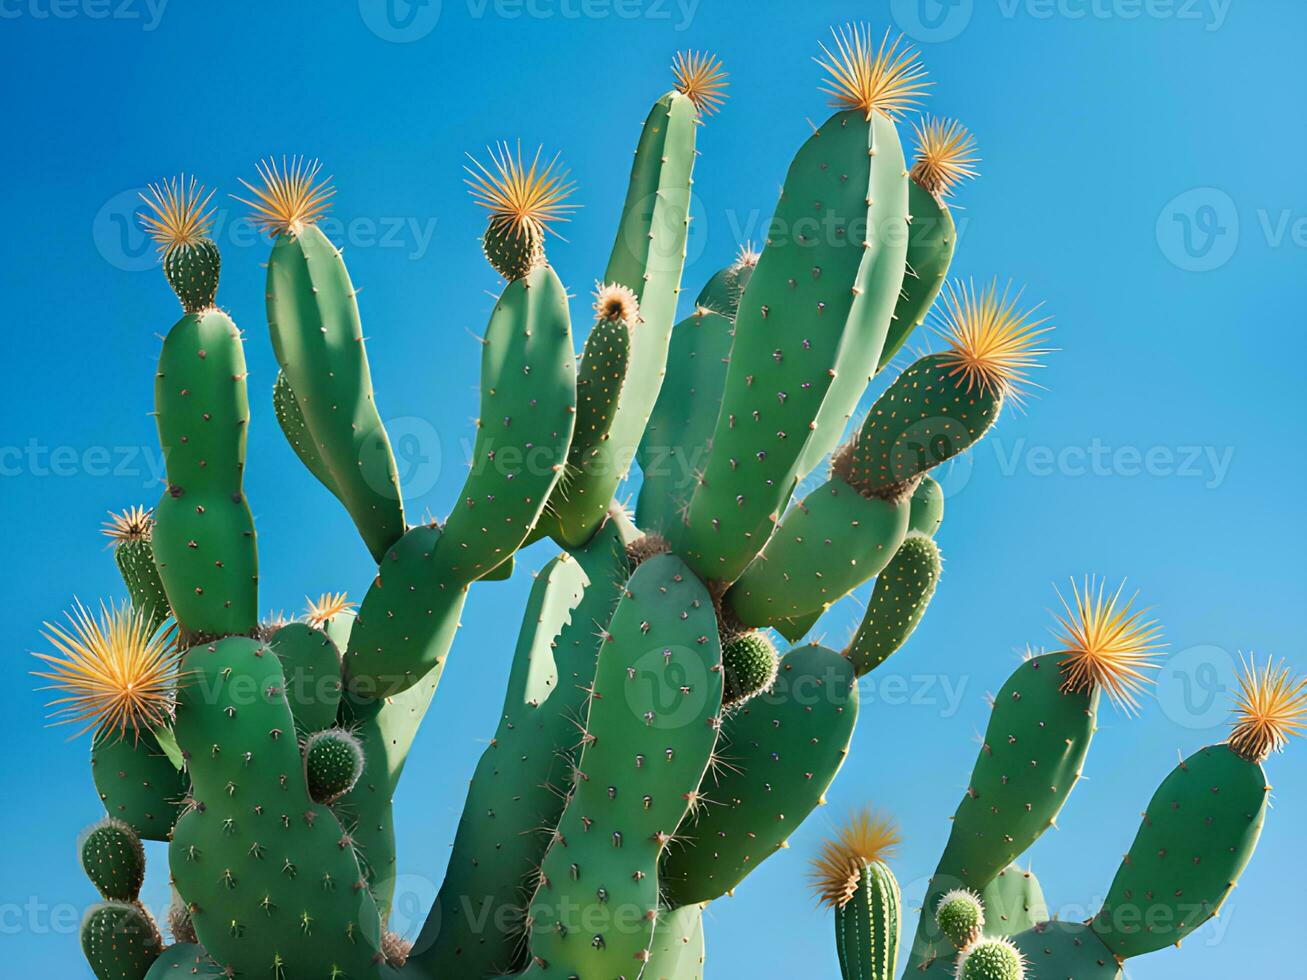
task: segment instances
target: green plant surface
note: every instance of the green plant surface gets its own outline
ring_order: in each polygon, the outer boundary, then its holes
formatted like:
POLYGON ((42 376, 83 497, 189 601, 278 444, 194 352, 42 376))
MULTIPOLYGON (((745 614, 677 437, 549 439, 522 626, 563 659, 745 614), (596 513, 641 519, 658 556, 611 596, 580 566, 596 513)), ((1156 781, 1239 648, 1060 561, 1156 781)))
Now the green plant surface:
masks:
POLYGON ((844 654, 852 660, 859 676, 869 673, 905 644, 920 623, 937 587, 942 568, 939 550, 932 538, 918 532, 909 532, 889 563, 878 575, 861 622, 844 654))
POLYGON ((166 841, 189 789, 189 778, 168 757, 152 732, 142 731, 139 736, 110 734, 98 736, 93 740, 91 752, 91 771, 96 790, 108 815, 129 825, 142 839, 166 841))
POLYGON ((890 869, 882 862, 862 862, 857 871, 858 883, 849 899, 836 907, 834 915, 836 946, 843 980, 891 980, 897 959, 901 923, 900 918, 901 898, 898 883, 890 869))

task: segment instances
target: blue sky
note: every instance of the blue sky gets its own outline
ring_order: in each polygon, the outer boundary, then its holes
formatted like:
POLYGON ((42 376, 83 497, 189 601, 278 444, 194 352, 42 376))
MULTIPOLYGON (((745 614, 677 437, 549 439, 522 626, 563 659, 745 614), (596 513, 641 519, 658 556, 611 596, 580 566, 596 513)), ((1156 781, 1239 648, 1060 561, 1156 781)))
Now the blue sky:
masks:
MULTIPOLYGON (((805 861, 834 819, 863 801, 889 808, 905 826, 897 870, 909 893, 934 866, 987 716, 984 695, 1000 686, 1025 644, 1047 643, 1054 584, 1088 573, 1129 579, 1165 626, 1169 645, 1155 700, 1134 720, 1107 711, 1082 783, 1059 824, 1029 855, 1054 907, 1075 918, 1094 911, 1151 793, 1178 756, 1224 737, 1223 692, 1241 650, 1283 656, 1305 671, 1304 602, 1301 438, 1307 133, 1296 115, 1307 8, 1294 0, 910 0, 808 4, 709 0, 452 0, 200 5, 140 0, 0 0, 0 82, 7 93, 1 249, 7 329, 0 473, 8 552, 0 708, 8 754, 7 858, 0 864, 0 924, 7 975, 86 976, 74 930, 92 890, 75 865, 74 838, 99 813, 82 743, 44 727, 42 700, 28 675, 40 621, 83 599, 121 593, 97 529, 106 509, 155 501, 160 464, 150 412, 153 362, 176 308, 146 247, 125 222, 141 184, 187 169, 227 194, 268 153, 320 156, 339 187, 331 234, 342 245, 360 296, 380 405, 398 445, 412 512, 443 514, 457 491, 476 406, 478 343, 496 284, 475 243, 481 222, 462 185, 463 154, 505 137, 562 151, 584 205, 550 255, 573 292, 584 295, 606 260, 635 139, 650 102, 668 87, 671 55, 687 46, 717 51, 731 72, 730 104, 700 132, 687 294, 764 227, 791 155, 826 110, 812 58, 830 25, 858 18, 914 36, 936 83, 928 109, 965 120, 980 140, 984 176, 960 192, 958 274, 1015 278, 1057 318, 1057 347, 1026 415, 1012 413, 945 481, 951 495, 940 542, 948 561, 939 596, 909 647, 867 681, 853 752, 824 809, 736 894, 710 907, 709 976, 828 975, 836 970, 829 925, 801 885, 805 861)), ((273 364, 263 313, 261 264, 267 247, 224 199, 215 234, 226 260, 219 298, 246 332, 254 409, 247 486, 260 531, 264 609, 299 610, 305 595, 338 588, 360 596, 374 572, 345 515, 297 464, 271 419, 273 364)), ((546 544, 526 553, 512 582, 479 586, 400 792, 398 820, 409 922, 439 879, 475 758, 493 730, 529 572, 551 556, 546 544)), ((1307 788, 1307 745, 1268 762, 1276 800, 1260 850, 1223 915, 1182 947, 1130 963, 1138 980, 1282 974, 1297 948, 1307 788)), ((152 848, 151 899, 166 894, 165 854, 152 848)), ((833 612, 820 629, 842 641, 857 612, 833 612)))

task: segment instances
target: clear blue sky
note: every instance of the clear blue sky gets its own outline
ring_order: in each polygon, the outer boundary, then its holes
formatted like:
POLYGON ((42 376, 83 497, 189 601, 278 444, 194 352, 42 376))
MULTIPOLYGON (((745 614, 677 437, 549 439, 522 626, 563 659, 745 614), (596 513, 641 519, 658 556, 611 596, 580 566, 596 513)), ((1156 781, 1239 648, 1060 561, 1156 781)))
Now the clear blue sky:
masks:
MULTIPOLYGON (((804 863, 832 819, 862 801, 889 807, 904 824, 906 841, 896 867, 908 890, 933 868, 986 718, 985 692, 998 688, 1024 644, 1046 642, 1053 583, 1089 572, 1130 579, 1166 626, 1171 647, 1157 697, 1138 720, 1107 713, 1081 784, 1060 823, 1031 853, 1052 903, 1069 917, 1093 911, 1153 789, 1182 752, 1223 738, 1223 714, 1208 697, 1229 680, 1238 651, 1274 652, 1307 669, 1303 630, 1302 438, 1307 135, 1298 112, 1307 10, 1298 0, 932 0, 801 3, 648 0, 430 0, 422 7, 377 2, 203 4, 138 0, 0 0, 0 86, 6 94, 0 251, 6 321, 2 498, 8 559, 0 570, 7 607, 0 705, 6 750, 6 858, 0 862, 0 934, 5 976, 87 977, 74 934, 76 913, 92 896, 73 856, 77 831, 99 814, 82 743, 43 727, 43 700, 27 675, 40 619, 121 588, 96 530, 106 510, 155 501, 159 488, 150 388, 159 335, 175 320, 175 302, 138 236, 122 233, 138 186, 186 168, 227 193, 269 152, 320 155, 339 186, 334 227, 361 295, 380 404, 398 440, 414 513, 444 514, 457 490, 476 402, 478 343, 496 281, 476 247, 480 218, 461 185, 463 153, 504 137, 563 151, 584 206, 550 255, 573 291, 583 295, 604 266, 638 128, 681 47, 715 50, 731 70, 730 104, 701 131, 688 294, 764 226, 791 155, 826 110, 812 57, 830 25, 859 17, 916 34, 936 85, 929 109, 962 118, 979 137, 984 175, 961 192, 959 273, 1016 277, 1056 315, 1058 347, 1026 416, 1011 414, 947 481, 953 493, 940 541, 948 561, 939 596, 909 647, 869 680, 852 755, 822 811, 737 893, 710 908, 709 969, 718 977, 829 975, 836 969, 828 922, 803 889, 804 863)), ((226 261, 220 298, 246 332, 254 406, 247 488, 259 524, 265 609, 299 610, 305 595, 338 588, 360 596, 374 573, 345 515, 297 464, 271 419, 273 364, 262 306, 262 244, 224 198, 217 237, 226 261)), ((467 780, 495 721, 529 572, 550 557, 547 544, 524 554, 514 580, 475 589, 450 666, 400 790, 401 864, 421 897, 442 872, 467 780)), ((1261 847, 1218 928, 1130 966, 1138 980, 1285 974, 1299 951, 1307 745, 1269 762, 1276 800, 1261 847)), ((150 898, 166 892, 165 854, 153 847, 150 898)), ((821 627, 842 640, 855 614, 850 609, 821 627)))

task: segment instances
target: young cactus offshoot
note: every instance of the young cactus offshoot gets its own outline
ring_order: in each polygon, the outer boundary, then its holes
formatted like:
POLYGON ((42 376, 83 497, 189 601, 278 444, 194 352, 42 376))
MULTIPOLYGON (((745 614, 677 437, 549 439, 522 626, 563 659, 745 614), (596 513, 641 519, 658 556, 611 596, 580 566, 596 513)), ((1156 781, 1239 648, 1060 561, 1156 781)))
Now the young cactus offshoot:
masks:
POLYGON ((1010 941, 1004 938, 994 938, 983 940, 962 951, 957 962, 957 980, 1025 980, 1025 960, 1019 949, 1010 941))
POLYGON ((544 240, 552 222, 565 221, 577 205, 566 203, 575 185, 569 181, 567 171, 559 168, 557 156, 542 164, 540 147, 528 163, 523 159, 520 141, 513 151, 506 142, 488 150, 490 164, 486 165, 469 155, 473 165, 465 168, 469 176, 466 180, 477 203, 489 211, 489 223, 482 240, 486 258, 499 274, 511 282, 525 277, 533 268, 545 262, 544 240))
POLYGON ((215 299, 221 264, 220 252, 208 236, 214 211, 208 207, 214 192, 208 191, 193 178, 182 176, 148 186, 147 192, 141 195, 149 210, 138 215, 148 234, 158 245, 166 278, 187 313, 194 313, 211 307, 215 299))
POLYGON ((946 893, 940 898, 935 915, 940 931, 960 950, 967 948, 981 936, 985 921, 985 912, 980 899, 974 892, 964 889, 955 889, 946 893))
POLYGON ((900 896, 898 883, 885 861, 893 852, 900 839, 897 828, 888 817, 864 809, 854 814, 833 839, 825 842, 813 862, 810 877, 820 903, 834 909, 836 943, 843 980, 890 980, 896 964, 900 927, 900 896))

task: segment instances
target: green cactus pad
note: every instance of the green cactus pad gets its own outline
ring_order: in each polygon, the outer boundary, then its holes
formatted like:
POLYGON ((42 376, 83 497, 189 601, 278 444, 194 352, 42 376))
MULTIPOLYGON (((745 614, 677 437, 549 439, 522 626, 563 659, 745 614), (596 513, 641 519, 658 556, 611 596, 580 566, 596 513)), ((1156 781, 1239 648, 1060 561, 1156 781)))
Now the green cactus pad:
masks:
POLYGON ((309 798, 280 663, 270 648, 252 639, 234 637, 193 647, 185 655, 176 711, 176 737, 187 757, 193 783, 193 804, 177 821, 169 851, 173 882, 189 907, 199 940, 220 965, 238 975, 271 976, 279 968, 286 977, 377 977, 381 926, 377 908, 367 888, 349 836, 330 809, 309 798))
POLYGON ((164 950, 146 975, 146 980, 224 980, 224 971, 210 958, 202 947, 195 943, 180 942, 164 950))
POLYGON ((173 247, 166 250, 161 261, 165 277, 187 313, 197 313, 213 306, 219 281, 221 266, 221 258, 218 248, 211 239, 201 238, 190 244, 173 247))
POLYGON ((1032 871, 1010 864, 993 879, 980 893, 986 913, 984 935, 993 937, 1012 936, 1049 919, 1049 911, 1040 883, 1032 871))
POLYGON ((660 554, 643 563, 632 576, 616 608, 601 647, 574 788, 540 868, 539 885, 529 907, 532 974, 550 977, 631 975, 639 972, 639 962, 647 959, 660 900, 658 864, 704 775, 716 738, 721 699, 720 647, 712 601, 705 587, 678 557, 660 554))
POLYGON ((469 474, 446 523, 440 553, 446 566, 465 584, 480 578, 512 556, 533 529, 563 471, 576 417, 576 368, 566 291, 554 270, 546 265, 507 285, 492 313, 483 341, 480 414, 469 474))
POLYGON ((83 952, 97 980, 143 980, 163 950, 162 938, 154 921, 139 904, 112 901, 95 905, 88 909, 81 925, 80 935, 83 952))
POLYGON ((641 975, 644 980, 704 980, 705 948, 702 908, 696 904, 673 910, 661 909, 658 914, 647 962, 641 975))
POLYGON ((836 945, 843 980, 891 980, 897 960, 901 921, 901 899, 898 881, 884 862, 863 862, 858 873, 858 884, 848 901, 836 907, 834 916, 836 945))
POLYGON ((1012 941, 1025 957, 1025 980, 1120 980, 1122 973, 1114 956, 1089 926, 1079 922, 1045 921, 1014 936, 1012 941))
POLYGON ((878 576, 860 625, 845 653, 854 663, 859 677, 874 670, 907 641, 921 621, 937 587, 942 567, 939 550, 932 538, 913 532, 906 536, 891 561, 878 576))
POLYGON ((623 550, 624 528, 609 520, 586 546, 552 560, 537 576, 526 607, 498 727, 473 775, 444 880, 434 908, 416 945, 415 959, 432 975, 491 976, 526 967, 524 892, 550 841, 541 829, 556 826, 566 803, 570 766, 576 762, 577 720, 584 716, 588 688, 593 681, 600 631, 607 626, 627 578, 627 563, 623 550))
POLYGON ((340 252, 317 226, 310 224, 276 238, 267 266, 267 314, 274 351, 316 449, 344 503, 374 559, 378 561, 406 530, 396 466, 389 440, 376 407, 354 287, 340 252))
POLYGON ((974 445, 996 421, 1004 400, 1001 387, 968 386, 957 374, 950 353, 930 354, 911 364, 877 400, 868 414, 854 443, 836 459, 835 468, 840 477, 864 494, 896 499, 916 489, 916 478, 974 445))
MULTIPOLYGON (((892 164, 898 139, 882 144, 893 124, 873 123, 860 111, 839 111, 803 144, 791 165, 771 226, 770 238, 741 300, 721 410, 711 440, 713 452, 690 507, 683 551, 704 578, 732 583, 766 542, 800 472, 803 454, 840 364, 855 299, 854 289, 864 257, 877 249, 867 244, 880 222, 876 205, 868 205, 873 184, 880 184, 879 171, 892 164)), ((831 428, 842 427, 844 411, 829 410, 831 428)), ((906 182, 900 149, 897 155, 898 181, 906 182)), ((871 365, 878 356, 880 340, 871 339, 871 365)), ((906 211, 906 189, 902 189, 901 219, 906 211)), ((896 274, 903 275, 901 252, 896 274)))
POLYGON ((928 311, 940 293, 953 257, 957 236, 951 212, 941 199, 923 188, 914 180, 908 180, 908 203, 911 216, 908 232, 905 273, 892 320, 877 366, 878 371, 885 368, 913 333, 923 322, 928 311))
POLYGON ((770 693, 755 698, 724 720, 717 755, 723 764, 708 772, 698 794, 710 803, 687 815, 676 833, 685 844, 667 852, 659 878, 669 905, 680 906, 714 899, 735 888, 746 875, 783 846, 789 836, 817 806, 844 761, 857 716, 858 701, 852 664, 838 653, 819 646, 801 646, 781 659, 777 681, 770 693))
POLYGON ((327 634, 304 623, 290 623, 276 631, 268 642, 281 663, 286 680, 286 693, 299 731, 309 733, 329 728, 336 723, 342 692, 340 652, 327 634))
POLYGON ((1112 883, 1101 911, 1093 918, 1093 928, 1105 945, 1120 958, 1139 956, 1178 943, 1217 913, 1237 882, 1258 843, 1265 817, 1270 787, 1261 765, 1239 755, 1227 745, 1212 745, 1187 758, 1161 783, 1144 813, 1141 826, 1112 883))
POLYGON ((866 498, 837 478, 821 486, 787 511, 763 551, 727 593, 726 602, 743 623, 757 627, 768 626, 823 610, 880 572, 893 559, 908 528, 909 506, 907 501, 894 502, 866 498))
POLYGON ((316 479, 338 499, 342 497, 332 475, 317 448, 294 393, 284 373, 279 370, 273 389, 273 404, 275 416, 286 440, 302 463, 316 479))
POLYGON ((568 455, 569 474, 583 473, 598 450, 598 445, 607 440, 626 373, 630 350, 631 329, 627 322, 599 319, 593 326, 585 342, 576 380, 577 397, 575 431, 568 455))
POLYGON ((545 230, 539 223, 527 221, 516 223, 490 221, 482 238, 483 251, 490 265, 509 282, 524 278, 534 269, 545 262, 544 244, 545 230))
POLYGON ((940 931, 957 949, 967 948, 980 937, 986 921, 985 909, 976 893, 963 889, 955 889, 944 894, 937 904, 935 914, 936 923, 940 931))
POLYGON ((360 607, 350 635, 344 659, 347 688, 358 698, 382 699, 404 692, 442 668, 458 626, 458 619, 467 596, 467 583, 445 563, 444 552, 436 552, 442 535, 438 526, 431 524, 411 528, 387 554, 360 607), (415 592, 425 596, 424 601, 411 601, 415 592))
POLYGON ((723 704, 729 708, 737 707, 771 687, 775 680, 779 669, 779 658, 773 645, 762 632, 750 632, 737 637, 724 645, 722 654, 723 680, 723 704))
POLYGON ((676 536, 683 526, 689 501, 697 484, 697 476, 707 463, 708 444, 718 417, 733 338, 733 325, 739 299, 751 276, 757 256, 750 252, 713 276, 698 295, 694 313, 679 322, 672 332, 666 374, 636 456, 643 477, 636 509, 636 524, 666 535, 676 536))
POLYGON ((933 537, 942 523, 944 512, 944 494, 941 485, 931 477, 927 475, 922 477, 912 495, 909 522, 909 530, 933 537))
POLYGON ((251 632, 257 623, 257 562, 253 521, 242 486, 249 415, 245 362, 239 331, 226 314, 211 308, 198 314, 187 314, 171 329, 164 342, 155 382, 156 419, 167 468, 167 487, 156 509, 152 538, 155 560, 172 609, 183 629, 205 636, 251 632))
POLYGON ((108 815, 127 824, 143 839, 166 841, 189 789, 189 779, 166 755, 153 732, 141 731, 138 738, 119 738, 114 735, 100 736, 94 740, 91 752, 92 775, 96 789, 108 815))
POLYGON ((571 480, 549 503, 555 517, 555 535, 564 547, 580 545, 588 539, 604 517, 614 493, 634 457, 662 384, 680 287, 689 220, 689 202, 699 116, 692 99, 671 90, 653 105, 639 139, 617 234, 603 280, 625 286, 636 295, 643 320, 633 336, 627 371, 607 438, 589 461, 583 477, 571 480))
POLYGON ((145 875, 145 854, 140 838, 125 822, 109 817, 93 825, 85 831, 79 844, 79 857, 82 868, 103 898, 123 902, 134 902, 138 899, 145 875))
POLYGON ((349 731, 337 728, 313 732, 307 740, 303 749, 305 778, 311 798, 317 803, 332 804, 355 786, 364 769, 364 755, 360 741, 349 731))
MULTIPOLYGON (((1099 688, 1086 692, 1066 691, 1060 663, 1066 655, 1053 652, 1025 660, 999 690, 967 790, 953 818, 948 842, 926 893, 925 907, 933 907, 944 893, 954 888, 983 889, 1051 826, 1078 779, 1096 726, 1099 688)), ((951 953, 951 945, 941 939, 932 917, 924 914, 919 923, 909 963, 915 967, 951 953)))
POLYGON ((984 939, 958 954, 957 980, 1024 980, 1025 974, 1023 957, 1018 949, 1006 939, 984 939))

